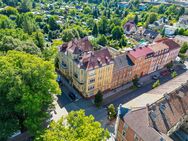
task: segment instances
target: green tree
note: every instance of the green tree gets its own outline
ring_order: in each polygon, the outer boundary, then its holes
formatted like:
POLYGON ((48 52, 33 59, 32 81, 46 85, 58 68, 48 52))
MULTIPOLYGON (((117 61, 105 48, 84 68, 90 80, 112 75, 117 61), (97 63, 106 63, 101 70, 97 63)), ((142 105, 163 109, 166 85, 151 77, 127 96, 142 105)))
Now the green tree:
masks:
POLYGON ((137 26, 138 22, 138 15, 135 15, 134 20, 134 21, 137 26))
POLYGON ((96 121, 94 121, 94 117, 92 115, 88 116, 86 116, 84 110, 81 110, 77 111, 73 111, 69 113, 66 117, 62 117, 58 122, 52 122, 50 125, 50 126, 40 137, 36 138, 36 141, 56 141, 54 140, 61 141, 66 141, 64 140, 71 141, 105 141, 109 138, 109 134, 108 130, 105 130, 102 128, 100 123, 96 121))
POLYGON ((152 86, 153 89, 159 86, 160 85, 160 81, 158 79, 152 86))
POLYGON ((97 107, 100 107, 102 105, 103 99, 103 95, 101 91, 98 91, 98 92, 95 96, 94 102, 97 107))
POLYGON ((55 17, 51 16, 50 18, 49 16, 48 22, 50 30, 58 30, 60 27, 57 22, 56 23, 55 17))
POLYGON ((31 133, 35 135, 38 131, 42 129, 45 121, 49 116, 49 111, 52 106, 53 99, 52 94, 60 92, 58 85, 55 80, 56 76, 55 77, 54 69, 53 65, 49 62, 45 61, 42 59, 32 55, 21 52, 15 51, 10 51, 4 56, 0 56, 0 71, 1 69, 0 78, 0 112, 0 132, 1 132, 0 136, 0 140, 5 140, 9 137, 15 132, 19 130, 23 132, 27 130, 31 133))
POLYGON ((171 74, 171 77, 174 78, 177 76, 177 72, 175 71, 174 70, 171 74))
POLYGON ((108 21, 107 18, 103 16, 99 22, 98 25, 100 35, 101 34, 106 34, 108 31, 108 27, 109 29, 108 25, 108 21))
POLYGON ((188 44, 185 42, 182 46, 180 50, 180 53, 185 54, 188 49, 188 44))
POLYGON ((34 34, 33 32, 33 36, 35 44, 41 49, 43 50, 45 45, 44 37, 43 33, 39 32, 35 32, 34 34))
POLYGON ((92 31, 92 35, 96 36, 97 38, 98 34, 98 28, 97 23, 95 23, 93 28, 92 31))
POLYGON ((122 38, 123 33, 123 29, 119 26, 115 26, 112 30, 112 38, 118 40, 122 38))
POLYGON ((32 8, 32 0, 21 0, 21 4, 20 9, 21 12, 29 12, 32 8))
POLYGON ((107 44, 107 40, 105 36, 104 35, 100 35, 98 38, 97 43, 103 46, 105 46, 107 44))
POLYGON ((110 104, 108 107, 107 111, 108 113, 108 117, 110 120, 115 118, 116 116, 116 112, 115 108, 113 104, 110 104))

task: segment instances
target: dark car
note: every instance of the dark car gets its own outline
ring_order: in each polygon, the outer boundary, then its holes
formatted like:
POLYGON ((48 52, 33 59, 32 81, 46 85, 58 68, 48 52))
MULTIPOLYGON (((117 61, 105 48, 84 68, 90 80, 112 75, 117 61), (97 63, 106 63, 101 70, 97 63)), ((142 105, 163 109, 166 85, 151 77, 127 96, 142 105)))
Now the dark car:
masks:
POLYGON ((158 75, 154 75, 153 74, 152 79, 157 80, 158 80, 160 76, 158 75))
POLYGON ((163 76, 169 75, 171 73, 167 70, 165 70, 159 73, 163 76))
POLYGON ((62 82, 61 77, 59 75, 56 80, 60 85, 62 82))
POLYGON ((136 81, 135 86, 139 88, 143 86, 143 83, 141 82, 137 82, 136 81))
POLYGON ((170 72, 174 72, 174 68, 170 68, 169 70, 170 72))
POLYGON ((76 100, 76 96, 71 92, 68 94, 70 98, 74 101, 76 100))

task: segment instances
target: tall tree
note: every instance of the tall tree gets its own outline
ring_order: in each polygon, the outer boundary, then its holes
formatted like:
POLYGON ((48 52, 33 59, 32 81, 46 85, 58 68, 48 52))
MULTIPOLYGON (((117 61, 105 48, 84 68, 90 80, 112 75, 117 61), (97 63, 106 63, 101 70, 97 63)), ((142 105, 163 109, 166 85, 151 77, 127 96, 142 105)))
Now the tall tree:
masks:
POLYGON ((21 0, 21 4, 20 9, 21 12, 29 12, 32 8, 32 0, 21 0))
POLYGON ((36 139, 36 141, 80 141, 106 141, 109 137, 109 133, 108 131, 101 128, 101 124, 98 122, 94 121, 94 117, 92 115, 88 116, 86 116, 84 110, 79 110, 81 111, 73 111, 68 114, 68 116, 67 116, 63 118, 63 117, 57 122, 52 122, 50 126, 41 136, 36 139))
POLYGON ((92 35, 96 36, 97 38, 98 34, 98 28, 97 23, 95 23, 92 31, 92 35))
POLYGON ((101 91, 98 91, 98 92, 95 96, 94 102, 97 107, 100 107, 102 104, 103 100, 103 96, 101 91))
POLYGON ((123 29, 119 26, 115 26, 112 30, 112 37, 113 39, 117 39, 117 40, 121 39, 121 38, 123 34, 123 29))
POLYGON ((10 51, 4 56, 0 56, 0 71, 1 69, 0 78, 0 122, 0 141, 5 140, 9 137, 15 132, 19 130, 23 132, 27 130, 34 134, 38 132, 43 126, 45 121, 49 116, 49 111, 52 106, 53 99, 52 94, 60 92, 58 85, 55 80, 54 67, 50 62, 44 61, 42 59, 32 55, 21 52, 15 51, 10 51))

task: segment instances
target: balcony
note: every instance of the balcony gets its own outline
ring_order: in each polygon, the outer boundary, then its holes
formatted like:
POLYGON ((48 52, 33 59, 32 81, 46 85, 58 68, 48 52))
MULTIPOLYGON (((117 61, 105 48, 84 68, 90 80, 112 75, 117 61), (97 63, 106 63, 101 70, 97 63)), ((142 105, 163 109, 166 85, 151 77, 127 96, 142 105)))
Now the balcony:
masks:
POLYGON ((62 61, 61 66, 62 68, 67 69, 68 68, 66 64, 62 61))
POLYGON ((78 74, 74 73, 73 76, 75 77, 73 77, 79 84, 83 85, 84 83, 84 82, 79 80, 78 74))

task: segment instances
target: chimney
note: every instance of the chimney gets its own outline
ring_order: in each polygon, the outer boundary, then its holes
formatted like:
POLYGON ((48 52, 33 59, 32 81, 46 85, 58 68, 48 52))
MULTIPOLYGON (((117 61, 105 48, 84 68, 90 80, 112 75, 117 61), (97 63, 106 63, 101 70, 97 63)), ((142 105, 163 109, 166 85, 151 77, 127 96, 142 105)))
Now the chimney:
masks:
POLYGON ((136 51, 135 47, 133 50, 134 51, 136 51))
POLYGON ((138 48, 142 49, 142 47, 140 47, 138 48))

